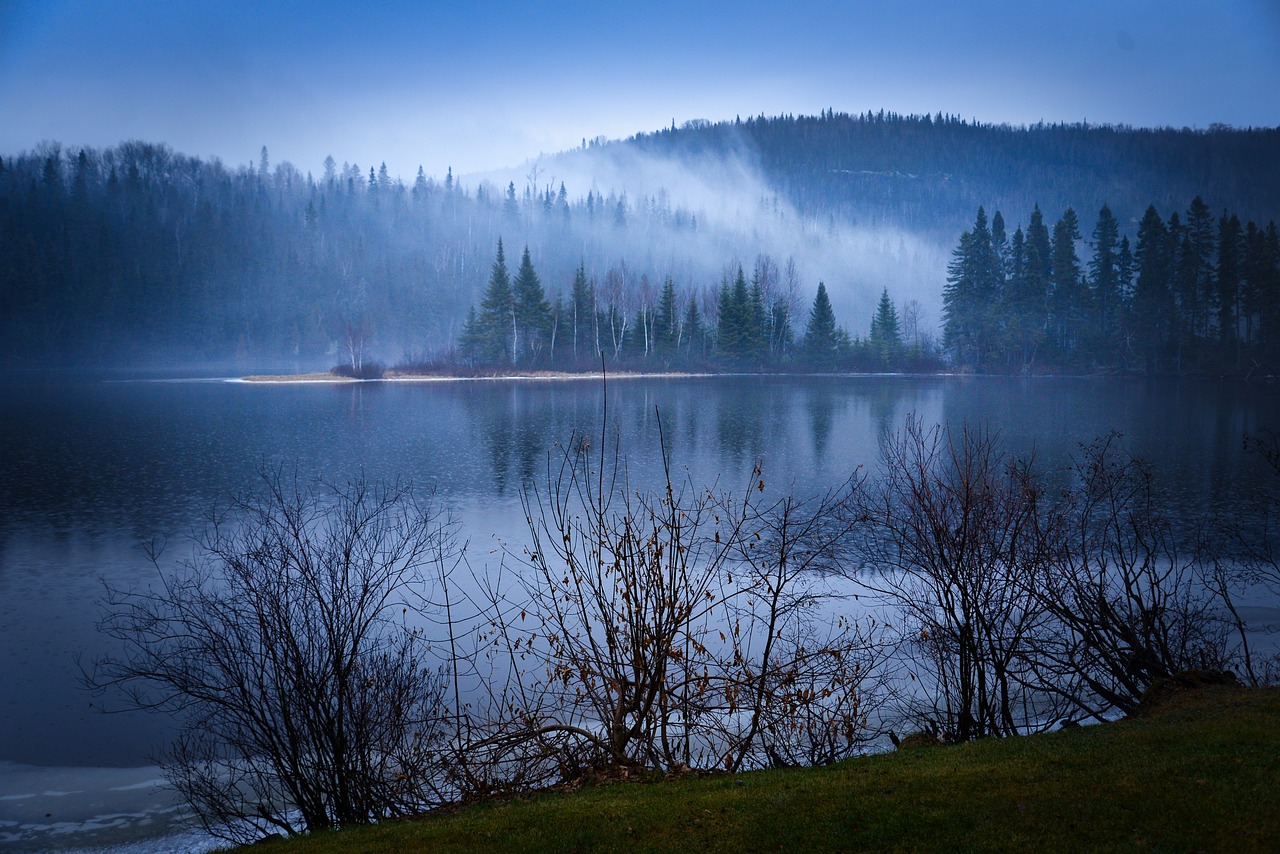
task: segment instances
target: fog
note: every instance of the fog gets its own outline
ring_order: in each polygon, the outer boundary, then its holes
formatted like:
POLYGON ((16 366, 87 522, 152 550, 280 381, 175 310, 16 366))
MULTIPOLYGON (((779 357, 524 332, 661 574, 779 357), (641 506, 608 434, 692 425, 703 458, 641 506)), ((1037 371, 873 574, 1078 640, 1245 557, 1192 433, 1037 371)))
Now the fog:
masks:
MULTIPOLYGON (((932 236, 888 223, 861 225, 837 213, 800 211, 782 188, 770 183, 750 143, 735 133, 724 150, 691 154, 656 154, 629 143, 597 141, 581 149, 527 161, 522 166, 462 178, 498 192, 513 184, 518 194, 535 197, 564 185, 568 198, 584 205, 589 192, 596 198, 623 199, 629 213, 643 217, 645 228, 615 229, 603 236, 574 233, 570 247, 555 247, 552 236, 535 233, 531 249, 548 257, 581 243, 589 270, 621 260, 654 279, 671 275, 680 287, 715 287, 741 264, 749 277, 758 256, 769 256, 780 268, 793 261, 800 286, 801 312, 794 321, 800 335, 819 280, 826 283, 838 319, 852 335, 865 337, 875 306, 884 288, 899 307, 913 300, 919 302, 921 328, 936 330, 941 320, 941 296, 950 246, 932 236)), ((604 214, 613 217, 613 205, 604 214)))

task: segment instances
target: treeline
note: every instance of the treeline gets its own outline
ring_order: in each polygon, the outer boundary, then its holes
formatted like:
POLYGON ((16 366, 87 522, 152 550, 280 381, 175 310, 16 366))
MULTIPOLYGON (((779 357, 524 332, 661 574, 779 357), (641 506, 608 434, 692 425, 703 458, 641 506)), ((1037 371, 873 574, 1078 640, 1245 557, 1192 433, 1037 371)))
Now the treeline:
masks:
POLYGON ((1182 219, 1176 211, 1165 221, 1154 206, 1147 206, 1134 247, 1107 205, 1102 206, 1088 240, 1089 258, 1083 265, 1076 248, 1083 240, 1076 212, 1069 207, 1050 231, 1038 206, 1033 209, 1025 232, 1020 225, 1010 238, 1000 211, 989 220, 980 206, 972 228, 963 233, 950 262, 944 296, 944 342, 955 363, 980 370, 1101 369, 1149 373, 1247 373, 1280 365, 1280 237, 1274 220, 1263 227, 1225 211, 1215 219, 1207 204, 1197 195, 1182 219))
MULTIPOLYGON (((643 274, 636 288, 627 287, 625 268, 610 268, 603 282, 588 276, 585 266, 579 264, 570 287, 549 300, 526 247, 513 279, 507 266, 503 242, 499 240, 490 278, 479 307, 471 306, 453 361, 467 366, 499 370, 512 368, 577 369, 598 366, 603 358, 615 367, 639 369, 800 370, 868 370, 931 369, 940 365, 932 334, 920 329, 920 303, 911 300, 904 309, 905 323, 886 288, 865 337, 853 336, 837 322, 824 282, 806 312, 802 309, 801 284, 793 261, 781 270, 769 255, 757 256, 749 282, 743 267, 726 273, 717 287, 679 289, 669 275, 658 288, 643 274)), ((365 373, 354 359, 348 367, 355 374, 365 373)))
MULTIPOLYGON (((802 338, 814 281, 826 280, 838 308, 869 313, 882 290, 903 295, 900 318, 906 348, 937 328, 942 249, 971 221, 975 197, 994 209, 1096 210, 1108 203, 1122 229, 1134 227, 1148 204, 1171 211, 1196 194, 1223 201, 1246 223, 1280 217, 1280 129, 1203 131, 1062 125, 1021 128, 985 125, 948 116, 827 113, 698 123, 537 160, 522 177, 467 187, 423 172, 406 183, 380 167, 327 160, 312 173, 266 156, 237 167, 175 153, 164 145, 130 141, 108 149, 66 149, 54 142, 0 160, 0 362, 124 364, 147 360, 284 361, 313 366, 349 360, 356 346, 373 358, 434 357, 458 347, 469 309, 483 300, 496 241, 529 248, 552 304, 583 306, 569 292, 579 266, 597 284, 596 312, 627 301, 636 309, 607 323, 595 350, 652 357, 662 351, 657 306, 668 277, 686 306, 695 297, 706 334, 680 337, 681 360, 711 358, 751 364, 788 364, 802 338), (771 328, 762 354, 752 331, 740 347, 719 330, 720 279, 733 286, 739 264, 749 273, 761 254, 792 263, 805 292, 788 314, 795 341, 788 345, 771 328), (728 188, 709 181, 700 193, 743 192, 731 217, 670 197, 690 175, 714 174, 716 162, 726 164, 728 188), (608 181, 648 182, 615 191, 608 181)), ((852 368, 873 367, 856 342, 871 338, 866 318, 854 318, 850 343, 834 362, 852 368)))
POLYGON ((419 172, 408 185, 380 169, 327 159, 316 177, 287 162, 272 163, 264 147, 258 163, 234 167, 177 153, 163 145, 129 142, 107 149, 65 149, 53 142, 0 160, 0 359, 9 364, 64 362, 122 363, 148 359, 289 359, 313 363, 347 357, 353 334, 384 359, 407 353, 440 353, 455 346, 467 310, 483 289, 493 246, 501 233, 516 236, 531 246, 544 268, 566 281, 581 262, 594 274, 612 266, 625 271, 628 288, 644 274, 695 278, 699 230, 696 214, 658 195, 630 197, 596 188, 572 197, 565 186, 534 173, 523 188, 485 183, 463 188, 448 170, 441 181, 419 172))
POLYGON ((949 239, 972 219, 972 199, 986 199, 990 209, 1028 210, 1038 203, 1046 210, 1096 210, 1108 203, 1122 222, 1136 221, 1149 203, 1162 210, 1175 210, 1195 195, 1224 200, 1245 219, 1264 221, 1280 216, 1280 127, 1240 129, 1218 124, 1202 130, 1071 123, 1018 126, 984 123, 947 114, 905 115, 883 111, 852 114, 827 110, 816 116, 758 116, 717 123, 694 121, 619 143, 649 152, 716 156, 738 152, 758 162, 768 182, 797 207, 866 225, 891 224, 934 232, 949 239))

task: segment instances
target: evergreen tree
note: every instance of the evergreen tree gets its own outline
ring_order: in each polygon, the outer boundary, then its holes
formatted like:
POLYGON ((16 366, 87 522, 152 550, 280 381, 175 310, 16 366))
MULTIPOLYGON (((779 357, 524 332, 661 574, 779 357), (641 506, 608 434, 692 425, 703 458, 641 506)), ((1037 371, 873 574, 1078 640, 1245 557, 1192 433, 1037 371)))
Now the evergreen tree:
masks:
POLYGON ((1173 297, 1171 287, 1173 244, 1174 236, 1170 234, 1153 204, 1147 208, 1139 226, 1135 256, 1137 272, 1130 314, 1129 327, 1132 333, 1135 347, 1145 371, 1150 373, 1163 369, 1173 331, 1173 297))
POLYGON ((964 233, 948 267, 947 282, 943 292, 945 345, 960 362, 978 367, 984 363, 996 336, 995 304, 1001 288, 997 279, 999 267, 992 243, 992 237, 984 209, 979 206, 973 229, 964 233))
POLYGON ((1052 280, 1052 262, 1053 254, 1049 231, 1044 222, 1042 213, 1037 204, 1033 210, 1027 229, 1025 274, 1025 288, 1018 298, 1020 327, 1023 331, 1023 351, 1028 354, 1023 363, 1028 365, 1047 337, 1048 316, 1048 303, 1052 280))
POLYGON ((1222 356, 1234 367, 1239 364, 1239 330, 1241 311, 1240 300, 1241 256, 1244 237, 1240 221, 1237 216, 1224 213, 1219 221, 1218 232, 1216 273, 1219 341, 1222 356))
POLYGON ((1167 229, 1171 246, 1172 342, 1172 368, 1180 373, 1187 366, 1193 365, 1199 356, 1199 318, 1202 313, 1198 283, 1200 265, 1197 261, 1198 251, 1189 229, 1182 224, 1178 213, 1174 212, 1169 219, 1167 229))
POLYGON ((552 313, 543 288, 531 262, 530 250, 526 244, 512 289, 514 298, 517 329, 515 360, 522 359, 537 360, 549 344, 551 328, 552 313))
POLYGON ((680 328, 680 345, 693 361, 698 362, 705 358, 706 352, 706 332, 698 306, 697 295, 691 294, 688 299, 685 313, 680 328))
POLYGON ((1020 303, 1027 288, 1027 250, 1025 234, 1020 226, 1015 231, 1008 248, 1005 267, 1006 275, 1001 295, 997 304, 1002 321, 997 345, 1005 364, 1028 365, 1034 356, 1034 345, 1030 341, 1023 320, 1023 308, 1020 303))
POLYGON ((842 336, 837 326, 835 316, 824 283, 820 282, 811 310, 805 334, 803 347, 806 361, 813 367, 819 369, 829 369, 835 366, 840 354, 842 336))
POLYGON ((573 354, 575 361, 588 357, 594 359, 597 355, 594 336, 595 320, 595 310, 593 294, 587 279, 584 262, 581 262, 575 272, 572 288, 571 299, 573 354))
POLYGON ((726 281, 722 283, 718 300, 717 351, 721 357, 731 362, 741 362, 753 355, 753 349, 758 339, 756 319, 743 268, 739 266, 733 284, 726 281))
POLYGON ((654 351, 662 357, 668 357, 677 351, 677 335, 679 320, 679 313, 673 278, 666 276, 655 315, 654 328, 654 351))
POLYGON ((754 360, 762 360, 768 355, 769 341, 769 317, 766 311, 763 289, 758 275, 753 275, 748 301, 747 326, 747 355, 754 360))
POLYGON ((460 354, 465 361, 471 363, 487 360, 488 356, 485 334, 473 304, 469 309, 459 337, 458 347, 460 354))
POLYGON ((1217 301, 1213 259, 1215 244, 1214 224, 1209 206, 1197 195, 1188 209, 1183 248, 1179 262, 1183 268, 1179 275, 1180 289, 1179 297, 1187 336, 1186 344, 1194 352, 1198 352, 1198 342, 1210 339, 1217 301))
POLYGON ((510 181, 504 198, 503 211, 504 215, 508 222, 516 222, 519 218, 519 206, 513 181, 510 181))
POLYGON ((897 311, 885 287, 880 299, 875 316, 872 321, 868 340, 873 356, 880 367, 887 368, 895 366, 900 358, 902 346, 899 320, 897 311))
POLYGON ((487 288, 482 300, 479 318, 479 327, 483 345, 478 349, 482 361, 493 362, 502 361, 514 364, 518 356, 519 331, 516 303, 505 261, 502 239, 499 238, 496 257, 487 288))
POLYGON ((1109 361, 1117 351, 1119 340, 1121 293, 1119 259, 1119 225, 1108 206, 1104 205, 1099 212, 1097 221, 1092 236, 1094 250, 1089 265, 1089 286, 1092 310, 1091 316, 1092 338, 1099 354, 1109 361))
POLYGON ((421 203, 425 201, 428 193, 428 185, 423 168, 420 164, 411 193, 411 197, 415 203, 421 203))
POLYGON ((1071 360, 1081 343, 1085 319, 1089 314, 1088 297, 1076 249, 1076 243, 1080 238, 1078 219, 1073 209, 1069 207, 1055 226, 1053 232, 1051 286, 1051 326, 1054 331, 1054 343, 1058 353, 1071 360))
MULTIPOLYGON (((991 276, 993 289, 990 311, 995 312, 995 307, 1001 303, 1010 265, 1010 248, 1006 230, 1006 224, 1001 212, 997 210, 991 220, 992 271, 991 276)), ((989 343, 994 350, 996 341, 993 336, 989 343)), ((996 328, 987 329, 988 334, 994 336, 996 328)))

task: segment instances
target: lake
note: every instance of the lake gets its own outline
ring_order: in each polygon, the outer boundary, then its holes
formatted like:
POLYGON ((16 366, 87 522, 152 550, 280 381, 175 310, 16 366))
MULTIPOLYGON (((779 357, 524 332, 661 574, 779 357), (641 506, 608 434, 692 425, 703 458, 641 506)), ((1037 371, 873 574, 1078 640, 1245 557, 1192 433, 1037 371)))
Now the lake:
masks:
POLYGON ((1133 452, 1150 460, 1174 510, 1185 520, 1250 513, 1261 490, 1276 484, 1259 459, 1243 452, 1242 435, 1267 427, 1280 430, 1280 394, 1274 384, 1182 380, 870 376, 610 377, 606 391, 598 379, 485 380, 340 384, 266 384, 205 380, 159 381, 27 376, 0 380, 0 771, 0 799, 5 776, 25 767, 136 768, 144 766, 167 732, 164 721, 136 713, 102 715, 80 685, 77 660, 89 661, 104 648, 95 628, 104 578, 117 587, 154 582, 144 543, 165 542, 162 563, 191 553, 190 537, 219 497, 253 487, 263 463, 295 469, 302 477, 406 479, 436 495, 459 521, 474 565, 492 559, 501 545, 522 542, 521 485, 545 476, 548 453, 578 430, 598 437, 603 424, 618 431, 637 482, 651 482, 659 459, 659 422, 677 469, 697 483, 738 489, 760 459, 771 490, 809 494, 837 484, 858 466, 875 467, 879 438, 914 412, 927 424, 987 423, 1014 453, 1031 453, 1052 473, 1064 472, 1079 444, 1116 429, 1133 452))

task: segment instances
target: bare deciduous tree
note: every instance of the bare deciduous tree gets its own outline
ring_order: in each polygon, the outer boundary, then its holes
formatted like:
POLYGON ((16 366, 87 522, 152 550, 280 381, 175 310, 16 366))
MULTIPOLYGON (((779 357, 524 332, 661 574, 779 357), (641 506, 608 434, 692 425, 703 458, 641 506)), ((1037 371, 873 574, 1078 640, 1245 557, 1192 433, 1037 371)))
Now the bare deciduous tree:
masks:
POLYGON ((862 698, 878 651, 856 623, 821 607, 834 601, 818 570, 830 566, 852 522, 834 508, 848 497, 840 493, 815 502, 768 501, 758 466, 744 495, 733 497, 675 482, 663 448, 664 480, 657 491, 634 490, 615 442, 608 452, 603 435, 596 449, 580 438, 554 458, 545 488, 525 495, 530 536, 514 591, 494 596, 488 638, 509 653, 521 682, 491 705, 504 717, 477 746, 528 775, 530 767, 543 767, 547 779, 590 766, 725 769, 834 760, 848 755, 866 739, 866 709, 862 698))
POLYGON ((1044 684, 1070 700, 1077 711, 1100 719, 1113 710, 1132 715, 1144 693, 1156 680, 1192 669, 1221 671, 1230 667, 1235 653, 1229 641, 1231 627, 1205 574, 1207 564, 1190 536, 1179 537, 1164 510, 1149 466, 1119 449, 1119 435, 1109 434, 1084 447, 1074 469, 1076 484, 1057 511, 1055 556, 1034 579, 1037 604, 1053 617, 1052 631, 1041 638, 1034 661, 1044 684))
POLYGON ((108 590, 104 631, 122 643, 122 654, 96 662, 86 678, 96 690, 119 689, 129 707, 167 711, 181 723, 180 737, 162 758, 166 774, 212 835, 236 842, 375 820, 420 810, 432 803, 437 744, 442 738, 444 681, 430 665, 422 635, 404 622, 427 568, 441 564, 450 550, 450 530, 436 510, 417 501, 409 488, 356 482, 341 486, 302 486, 271 469, 263 472, 262 491, 241 496, 213 515, 192 556, 173 569, 159 570, 159 585, 145 590, 108 590))
POLYGON ((901 624, 908 669, 904 701, 908 717, 951 739, 965 740, 990 735, 1011 735, 1054 718, 1043 697, 1029 687, 1029 661, 1044 620, 1028 583, 1049 557, 1038 534, 1044 496, 1029 463, 1007 458, 992 433, 965 425, 956 433, 938 426, 929 431, 913 416, 901 432, 883 441, 883 477, 869 492, 862 511, 876 532, 866 543, 869 561, 863 583, 879 593, 901 624))

